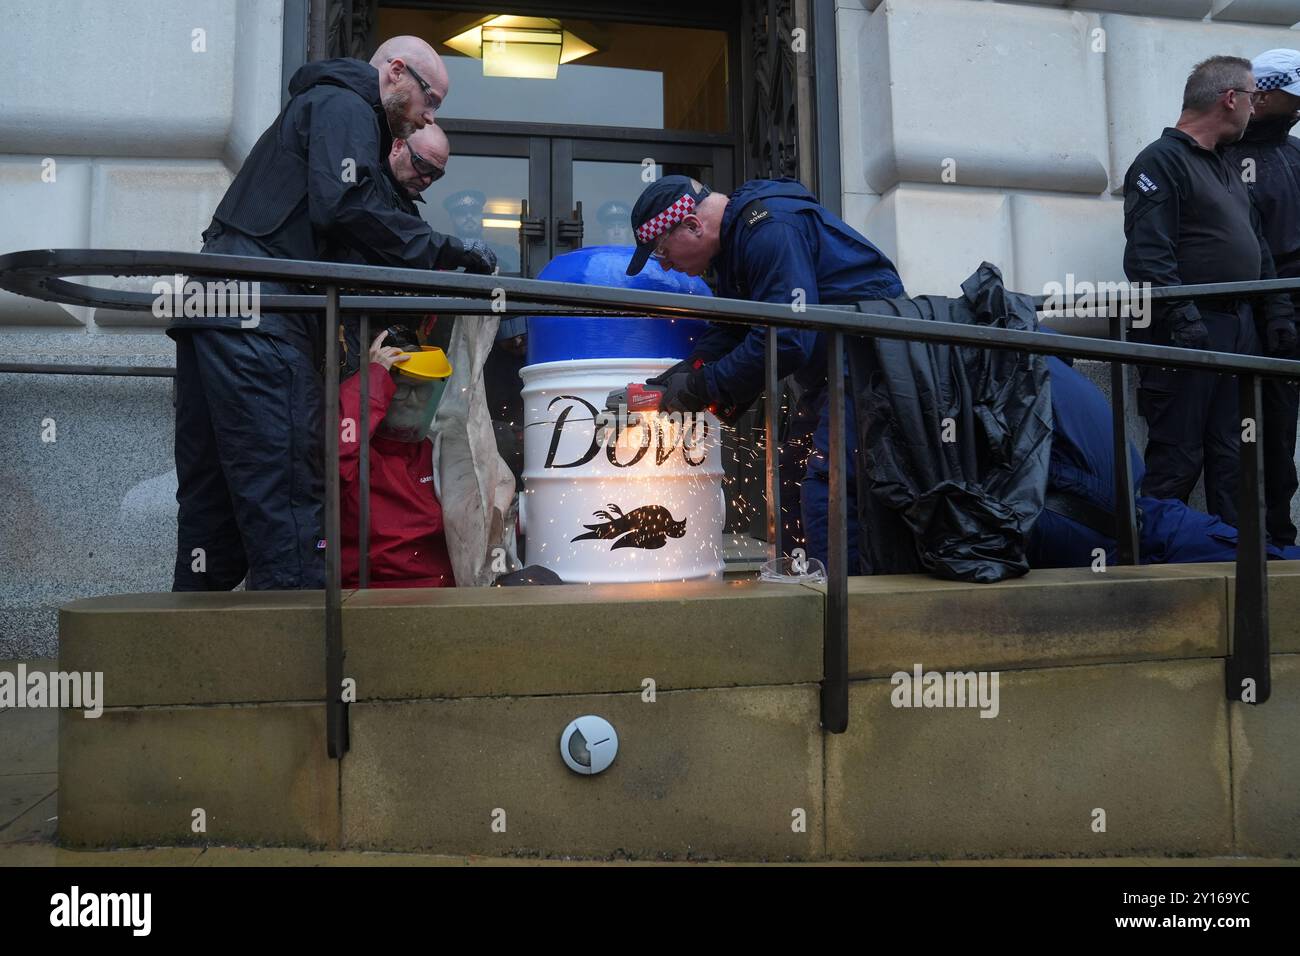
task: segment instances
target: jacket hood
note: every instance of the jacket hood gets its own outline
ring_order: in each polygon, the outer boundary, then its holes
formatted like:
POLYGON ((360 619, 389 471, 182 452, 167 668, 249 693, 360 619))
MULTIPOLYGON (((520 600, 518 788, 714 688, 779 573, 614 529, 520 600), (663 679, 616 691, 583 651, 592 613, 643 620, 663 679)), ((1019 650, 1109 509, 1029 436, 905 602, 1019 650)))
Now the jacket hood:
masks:
POLYGON ((332 85, 352 90, 373 106, 380 106, 379 78, 378 71, 369 64, 361 60, 350 58, 337 58, 308 63, 298 69, 290 80, 289 89, 290 96, 296 96, 310 88, 319 85, 332 85))
POLYGON ((816 204, 816 198, 802 183, 794 179, 779 179, 775 180, 750 180, 731 193, 721 226, 721 232, 726 233, 731 227, 735 218, 743 207, 753 200, 779 197, 800 200, 816 204))

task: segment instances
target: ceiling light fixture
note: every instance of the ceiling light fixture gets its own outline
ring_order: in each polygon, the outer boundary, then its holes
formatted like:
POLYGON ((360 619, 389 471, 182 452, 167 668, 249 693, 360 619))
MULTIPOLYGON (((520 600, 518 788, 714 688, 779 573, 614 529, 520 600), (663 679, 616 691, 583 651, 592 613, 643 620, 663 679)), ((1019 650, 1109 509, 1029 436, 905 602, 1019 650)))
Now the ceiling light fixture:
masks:
POLYGON ((556 79, 559 66, 596 52, 596 48, 564 28, 558 19, 505 15, 497 15, 485 19, 473 27, 445 41, 445 45, 468 56, 483 59, 483 76, 556 79))

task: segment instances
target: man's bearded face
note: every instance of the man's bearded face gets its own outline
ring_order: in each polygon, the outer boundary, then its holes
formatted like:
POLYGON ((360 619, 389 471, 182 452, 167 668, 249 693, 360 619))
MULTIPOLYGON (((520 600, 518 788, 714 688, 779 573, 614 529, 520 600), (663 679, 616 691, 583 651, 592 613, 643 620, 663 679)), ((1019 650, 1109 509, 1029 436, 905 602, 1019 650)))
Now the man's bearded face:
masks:
POLYGON ((417 128, 408 117, 408 112, 411 100, 410 90, 398 89, 388 94, 382 101, 391 134, 394 138, 407 139, 417 128))

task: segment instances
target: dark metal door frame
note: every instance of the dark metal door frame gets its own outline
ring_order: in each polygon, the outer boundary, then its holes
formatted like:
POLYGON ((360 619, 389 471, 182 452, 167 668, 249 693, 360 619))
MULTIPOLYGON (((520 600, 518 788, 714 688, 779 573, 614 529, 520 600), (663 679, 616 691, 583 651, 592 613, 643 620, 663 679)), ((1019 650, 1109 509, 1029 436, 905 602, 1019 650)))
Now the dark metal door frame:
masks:
POLYGON ((522 158, 529 159, 529 195, 528 216, 546 222, 545 239, 530 246, 529 273, 535 277, 552 258, 568 250, 557 246, 555 220, 569 217, 574 207, 572 163, 576 161, 601 161, 639 163, 648 156, 658 163, 711 166, 714 170, 713 187, 725 192, 732 188, 733 151, 731 147, 714 142, 692 143, 604 138, 588 135, 591 128, 529 124, 524 132, 507 131, 512 124, 493 124, 493 132, 482 132, 483 124, 470 121, 447 121, 444 127, 452 146, 448 177, 455 177, 458 155, 522 158))

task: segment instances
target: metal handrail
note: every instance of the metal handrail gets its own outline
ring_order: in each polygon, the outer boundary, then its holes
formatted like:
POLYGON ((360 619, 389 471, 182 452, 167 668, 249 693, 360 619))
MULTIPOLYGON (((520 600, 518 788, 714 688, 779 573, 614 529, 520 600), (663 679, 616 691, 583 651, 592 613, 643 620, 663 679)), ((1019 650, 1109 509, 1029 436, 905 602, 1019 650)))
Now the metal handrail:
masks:
MULTIPOLYGON (((1256 441, 1242 444, 1234 641, 1225 665, 1227 697, 1240 700, 1243 681, 1254 682, 1253 704, 1267 701, 1270 691, 1267 579, 1263 526, 1260 376, 1300 380, 1300 361, 1125 342, 1121 320, 1112 317, 1112 339, 1045 335, 1035 332, 960 325, 863 312, 862 305, 794 306, 680 294, 391 267, 174 252, 78 249, 15 252, 0 256, 0 288, 29 297, 74 305, 141 311, 153 309, 154 294, 103 289, 67 281, 63 276, 199 276, 261 280, 320 287, 320 291, 260 297, 264 311, 321 312, 326 319, 325 401, 333 410, 326 418, 326 538, 336 543, 327 549, 326 632, 327 721, 330 756, 341 757, 348 747, 346 710, 341 698, 342 658, 338 448, 339 433, 337 335, 341 314, 439 312, 450 314, 641 316, 703 318, 718 322, 765 326, 769 331, 766 383, 770 407, 777 402, 774 355, 775 328, 799 328, 830 333, 827 351, 830 427, 828 576, 820 720, 828 733, 846 730, 848 714, 847 598, 848 557, 845 505, 844 334, 990 348, 1111 362, 1116 468, 1116 536, 1122 564, 1139 559, 1125 415, 1124 366, 1134 364, 1238 374, 1242 415, 1257 421, 1256 441)), ((1300 291, 1300 278, 1172 287, 1148 290, 1151 301, 1246 296, 1300 291)), ((104 374, 104 367, 4 363, 0 370, 104 374)), ((769 488, 777 501, 775 416, 771 407, 767 416, 769 488)), ((361 402, 361 454, 369 450, 368 403, 361 402)), ((165 375, 170 370, 130 367, 120 374, 165 375)), ((368 526, 368 500, 362 495, 359 512, 362 530, 368 526)), ((779 512, 768 520, 779 543, 779 512)))

